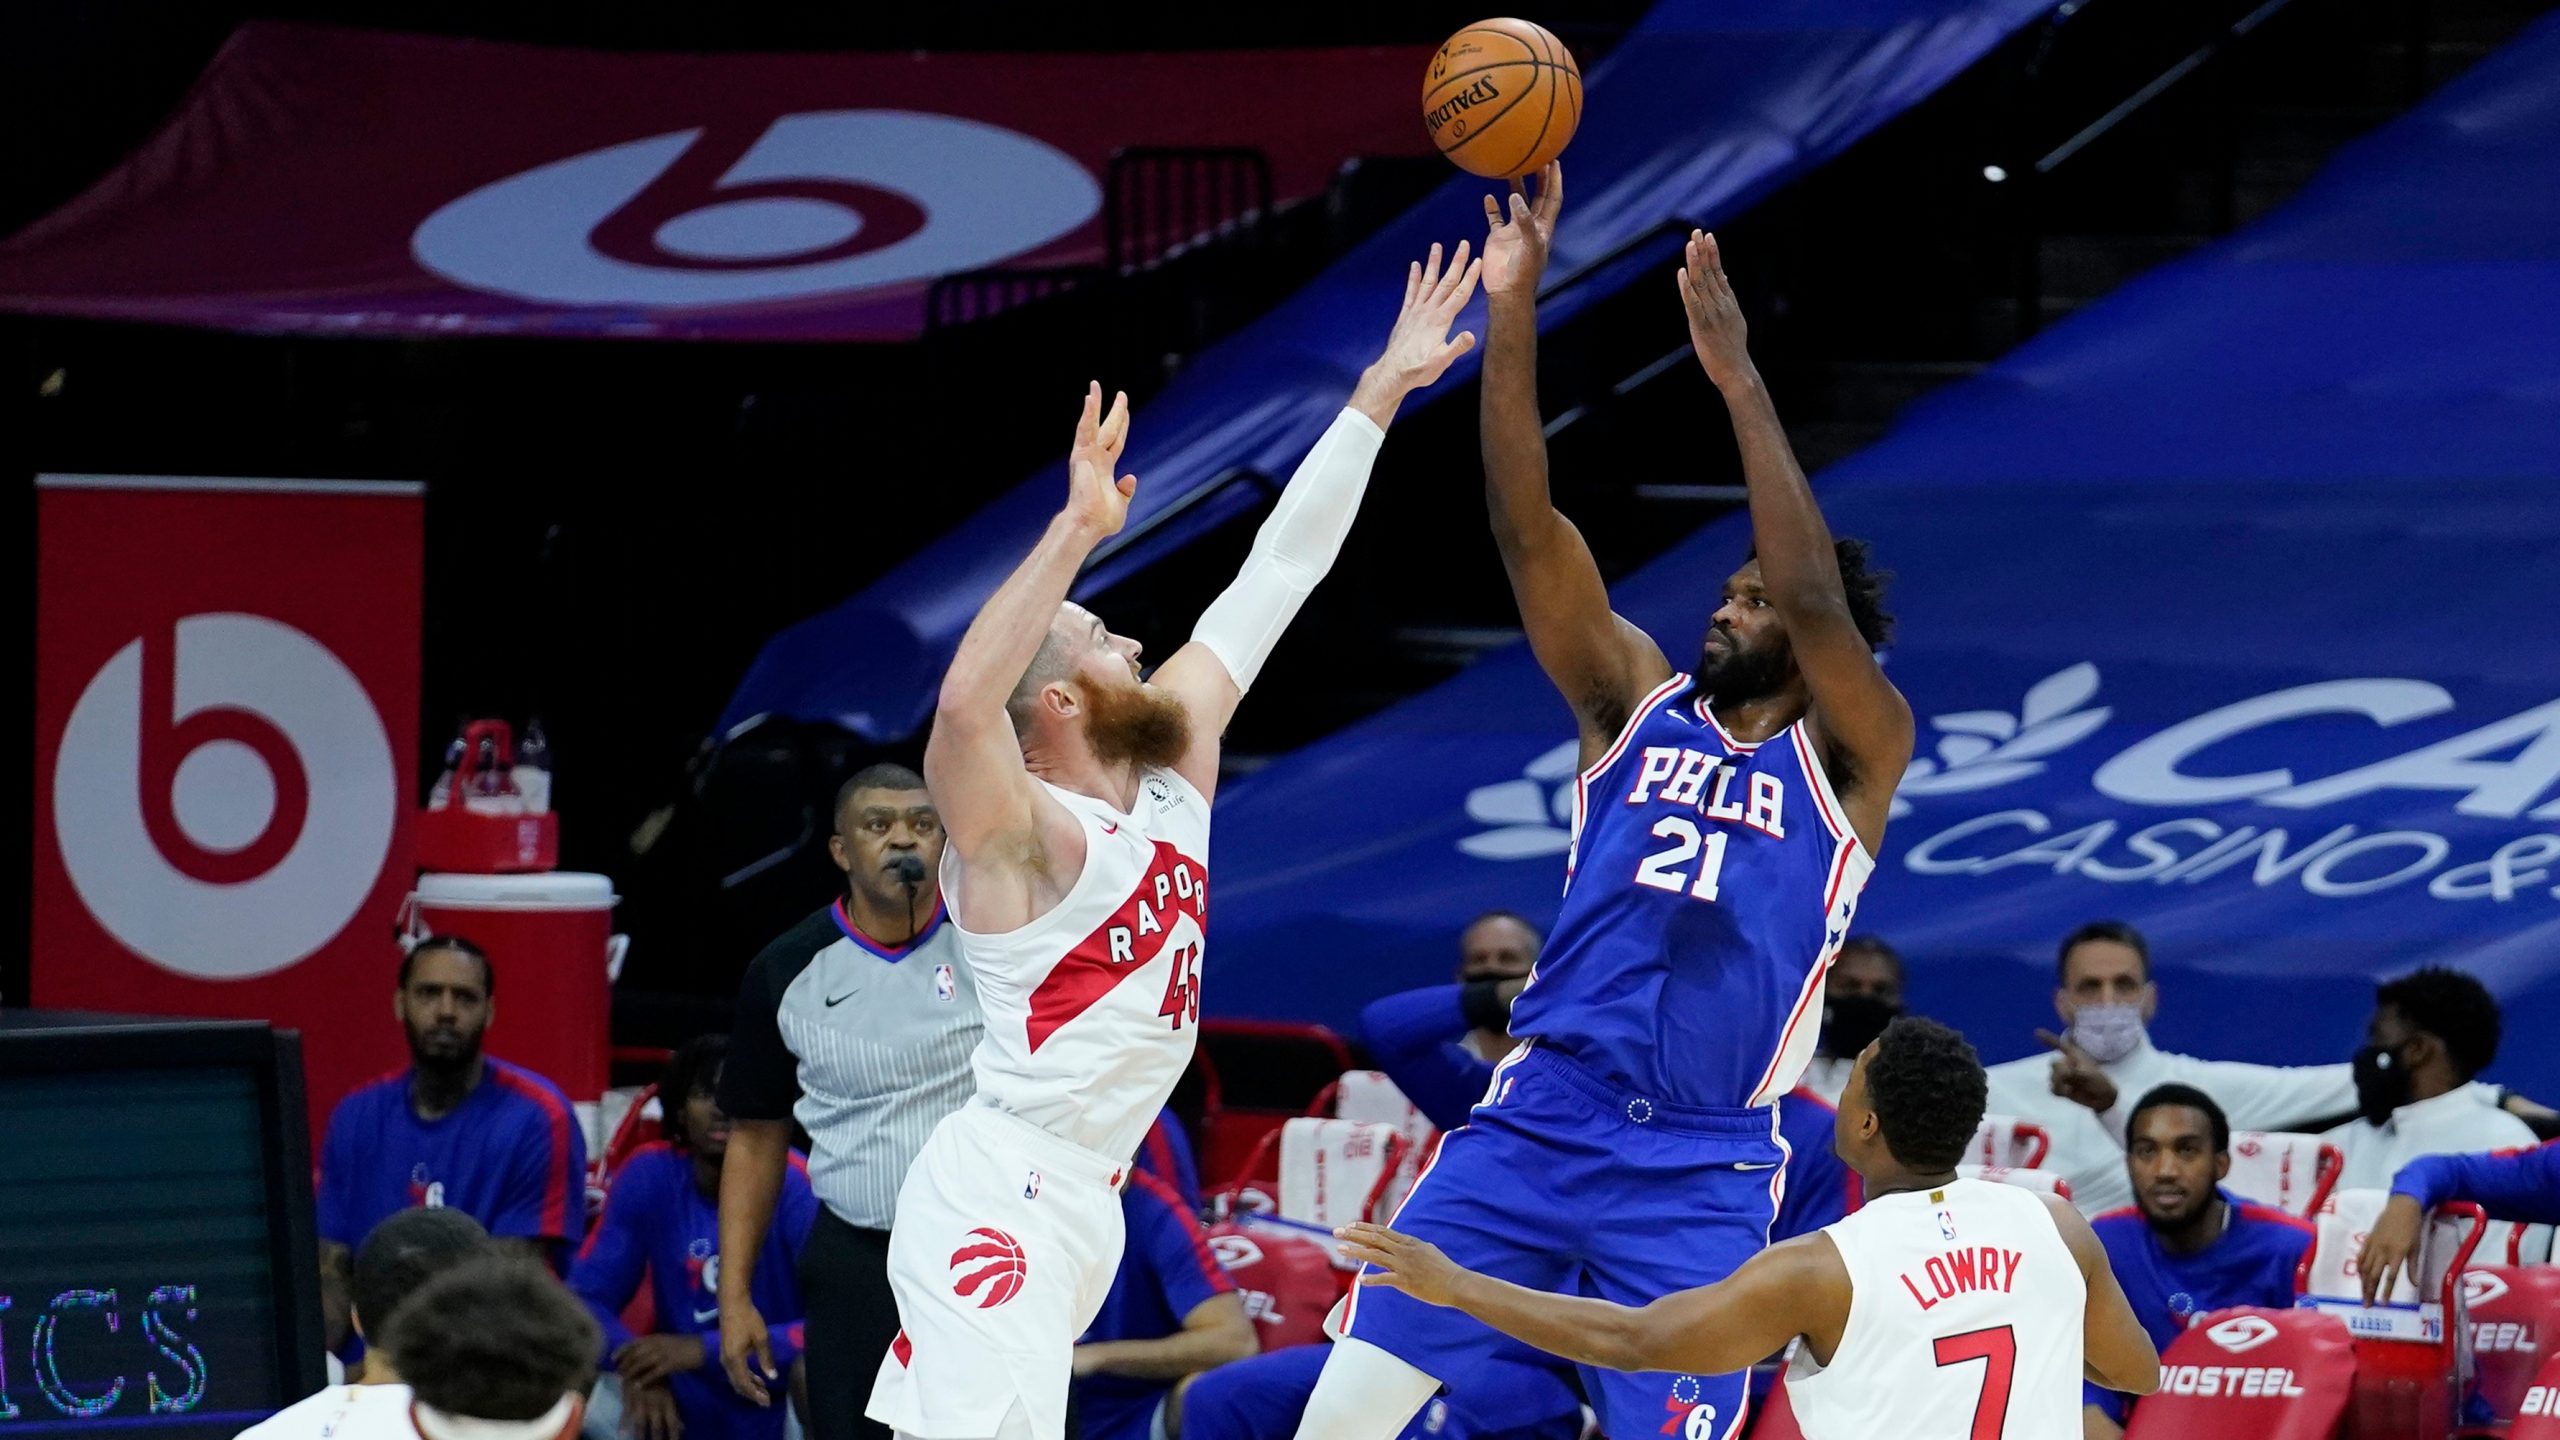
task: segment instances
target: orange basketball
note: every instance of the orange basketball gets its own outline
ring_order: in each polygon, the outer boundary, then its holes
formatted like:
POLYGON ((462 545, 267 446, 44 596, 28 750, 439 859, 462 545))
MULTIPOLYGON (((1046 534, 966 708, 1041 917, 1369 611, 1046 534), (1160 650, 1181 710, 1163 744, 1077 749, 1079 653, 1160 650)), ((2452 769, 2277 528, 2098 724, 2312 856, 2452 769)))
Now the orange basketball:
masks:
POLYGON ((1425 127, 1442 153, 1467 172, 1503 180, 1532 173, 1558 156, 1573 136, 1582 110, 1581 76, 1573 57, 1548 30, 1518 18, 1480 21, 1457 32, 1436 51, 1426 74, 1422 103, 1425 127))

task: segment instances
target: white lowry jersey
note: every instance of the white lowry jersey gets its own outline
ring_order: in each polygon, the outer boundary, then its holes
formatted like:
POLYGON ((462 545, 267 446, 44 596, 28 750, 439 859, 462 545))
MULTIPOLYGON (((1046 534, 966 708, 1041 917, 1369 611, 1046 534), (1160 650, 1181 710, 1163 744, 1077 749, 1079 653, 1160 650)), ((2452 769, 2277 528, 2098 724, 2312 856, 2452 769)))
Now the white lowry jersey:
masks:
MULTIPOLYGON (((1086 830, 1086 861, 1067 895, 1046 914, 1008 933, 981 936, 952 921, 978 983, 985 1028, 972 1059, 978 1092, 996 1105, 1088 1150, 1124 1162, 1133 1154, 1192 1057, 1200 1009, 1210 819, 1208 798, 1172 770, 1143 770, 1133 812, 1054 785, 1046 787, 1086 830)), ((955 848, 945 855, 943 884, 956 912, 968 878, 955 848)))
POLYGON ((1851 1307, 1838 1347, 1827 1365, 1817 1365, 1800 1342, 1786 1377, 1787 1395, 1806 1440, 1858 1440, 1887 1435, 1917 1440, 2077 1440, 2081 1434, 2085 1281, 2041 1194, 1991 1181, 1960 1178, 1943 1188, 1886 1195, 1823 1231, 1839 1253, 1852 1283, 1851 1307))
POLYGON ((242 1432, 236 1440, 420 1440, 412 1419, 413 1391, 405 1384, 368 1385, 338 1384, 317 1392, 242 1432))

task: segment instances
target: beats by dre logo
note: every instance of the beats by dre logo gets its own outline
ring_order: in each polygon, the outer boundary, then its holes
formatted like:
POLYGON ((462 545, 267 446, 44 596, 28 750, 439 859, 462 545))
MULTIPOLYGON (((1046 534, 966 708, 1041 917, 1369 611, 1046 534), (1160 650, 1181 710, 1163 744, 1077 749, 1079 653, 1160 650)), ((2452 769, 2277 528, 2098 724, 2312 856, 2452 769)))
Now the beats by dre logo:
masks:
POLYGON ((392 842, 398 790, 389 738, 366 689, 335 654, 299 629, 259 615, 208 612, 127 642, 89 681, 65 723, 53 778, 54 823, 69 879, 100 925, 125 946, 164 968, 204 979, 243 979, 285 968, 321 948, 349 922, 372 889, 392 842))
POLYGON ((547 164, 482 187, 441 207, 413 234, 412 254, 423 267, 460 286, 550 304, 668 306, 754 303, 862 290, 978 267, 1035 249, 1086 223, 1100 208, 1101 190, 1084 165, 1041 141, 1008 129, 953 116, 888 110, 830 110, 787 115, 764 129, 696 128, 621 143, 547 164))

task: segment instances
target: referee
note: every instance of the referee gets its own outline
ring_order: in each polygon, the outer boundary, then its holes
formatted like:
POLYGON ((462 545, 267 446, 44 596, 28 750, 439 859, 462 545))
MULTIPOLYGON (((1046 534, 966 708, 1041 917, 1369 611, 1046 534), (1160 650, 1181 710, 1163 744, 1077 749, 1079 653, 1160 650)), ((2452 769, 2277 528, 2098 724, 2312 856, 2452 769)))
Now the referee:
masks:
POLYGON ((889 1430, 863 1416, 868 1393, 900 1323, 886 1272, 890 1224, 905 1171, 935 1126, 972 1093, 971 1055, 982 1028, 976 985, 943 914, 938 882, 945 836, 922 777, 902 766, 872 765, 853 776, 838 793, 830 855, 846 875, 846 893, 768 945, 746 971, 717 1099, 732 1125, 719 1202, 720 1271, 717 1284, 722 1362, 739 1393, 769 1405, 775 1379, 767 1328, 749 1293, 789 1157, 792 1119, 810 1135, 809 1181, 822 1206, 801 1258, 807 1426, 813 1440, 888 1440, 889 1430))

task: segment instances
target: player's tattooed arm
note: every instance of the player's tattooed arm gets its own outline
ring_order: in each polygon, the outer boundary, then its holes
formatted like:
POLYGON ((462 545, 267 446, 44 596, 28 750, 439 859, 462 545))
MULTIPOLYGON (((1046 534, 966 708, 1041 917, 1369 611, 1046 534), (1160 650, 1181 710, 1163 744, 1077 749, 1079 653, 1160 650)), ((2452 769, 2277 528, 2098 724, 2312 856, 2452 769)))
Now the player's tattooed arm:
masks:
POLYGON ((1888 809, 1911 755, 1915 723, 1908 703, 1887 678, 1853 619, 1830 533, 1747 347, 1747 328, 1712 235, 1693 230, 1677 280, 1695 352, 1726 403, 1742 458, 1753 530, 1765 591, 1785 624, 1791 648, 1812 695, 1813 727, 1826 750, 1837 748, 1849 762, 1840 798, 1869 853, 1879 852, 1888 809))
POLYGON ((1552 163, 1539 174, 1535 196, 1515 181, 1507 205, 1488 195, 1483 280, 1488 303, 1487 348, 1480 394, 1480 442, 1490 523, 1535 656, 1578 716, 1586 765, 1612 743, 1639 699, 1673 672, 1657 644, 1637 627, 1612 612, 1603 578, 1580 530, 1554 506, 1536 384, 1536 299, 1562 203, 1561 166, 1552 163))
POLYGON ((961 899, 961 923, 980 929, 1008 929, 1027 922, 1046 907, 1030 890, 1036 875, 1062 873, 1070 883, 1082 864, 1082 852, 1056 853, 1060 846, 1081 846, 1081 829, 1029 776, 1007 703, 1051 630, 1075 576, 1097 545, 1122 529, 1137 483, 1133 474, 1114 477, 1126 442, 1129 404, 1123 392, 1105 413, 1099 383, 1089 386, 1070 451, 1068 499, 1033 549, 982 608, 962 638, 940 688, 937 713, 924 755, 924 771, 952 847, 979 872, 961 899))
POLYGON ((1724 1281, 1667 1296, 1640 1307, 1533 1290, 1466 1270, 1430 1244, 1382 1227, 1359 1223, 1336 1231, 1347 1254, 1374 1267, 1360 1282, 1404 1290, 1427 1303, 1457 1308, 1518 1340, 1574 1362, 1612 1370, 1716 1374, 1747 1368, 1804 1334, 1823 1358, 1835 1350, 1847 1314, 1850 1285, 1836 1250, 1825 1236, 1811 1235, 1781 1243, 1757 1255, 1724 1281))
POLYGON ((2155 1392, 2159 1383, 2158 1355, 2151 1339, 2135 1317, 2115 1277, 2106 1252, 2088 1222, 2072 1204, 2057 1197, 2043 1197, 2059 1231, 2083 1276, 2086 1293, 2084 1316, 2084 1375, 2091 1383, 2124 1393, 2143 1396, 2155 1392))

